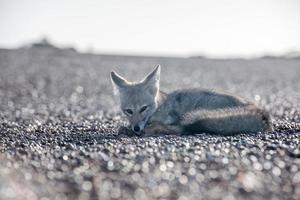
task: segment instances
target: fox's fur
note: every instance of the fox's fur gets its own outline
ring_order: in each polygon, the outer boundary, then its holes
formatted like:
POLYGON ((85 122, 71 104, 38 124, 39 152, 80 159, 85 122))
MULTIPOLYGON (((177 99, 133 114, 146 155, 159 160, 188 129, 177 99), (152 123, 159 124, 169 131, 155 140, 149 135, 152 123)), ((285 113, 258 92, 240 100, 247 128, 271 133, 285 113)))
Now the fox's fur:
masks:
POLYGON ((145 79, 139 82, 130 82, 114 72, 111 72, 111 79, 120 98, 121 109, 126 115, 130 123, 132 131, 139 133, 144 133, 149 135, 156 134, 186 134, 207 133, 224 135, 228 135, 240 133, 252 133, 272 130, 271 120, 269 114, 265 111, 257 107, 251 103, 238 97, 213 91, 198 89, 192 89, 180 90, 167 94, 159 90, 160 66, 157 66, 151 73, 147 75, 145 79))

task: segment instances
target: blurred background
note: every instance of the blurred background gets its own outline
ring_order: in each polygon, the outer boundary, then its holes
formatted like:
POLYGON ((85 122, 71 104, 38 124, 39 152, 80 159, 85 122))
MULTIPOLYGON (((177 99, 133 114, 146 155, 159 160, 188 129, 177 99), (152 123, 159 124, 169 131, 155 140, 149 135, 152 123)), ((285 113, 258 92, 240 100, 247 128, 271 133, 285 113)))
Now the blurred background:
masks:
POLYGON ((219 199, 233 200, 238 199, 291 199, 300 200, 300 78, 300 0, 159 0, 105 0, 0 0, 0 200, 35 200, 144 199, 176 199, 180 200, 219 199), (121 113, 109 76, 111 70, 115 70, 129 80, 140 80, 158 64, 162 66, 160 89, 167 92, 182 88, 204 88, 224 91, 243 97, 269 112, 272 116, 274 131, 266 133, 246 134, 224 137, 202 133, 192 136, 132 137, 118 136, 118 127, 126 125, 127 121, 121 113))
POLYGON ((64 0, 51 0, 47 1, 33 0, 0 0, 0 48, 14 48, 24 45, 42 38, 46 38, 58 46, 72 46, 82 52, 92 52, 110 54, 177 56, 183 57, 192 56, 206 56, 215 58, 240 57, 254 57, 264 55, 271 55, 280 56, 288 54, 292 56, 300 51, 300 1, 296 0, 253 0, 249 1, 241 0, 190 0, 186 1, 174 0, 129 0, 125 1, 117 0, 104 1, 64 0))

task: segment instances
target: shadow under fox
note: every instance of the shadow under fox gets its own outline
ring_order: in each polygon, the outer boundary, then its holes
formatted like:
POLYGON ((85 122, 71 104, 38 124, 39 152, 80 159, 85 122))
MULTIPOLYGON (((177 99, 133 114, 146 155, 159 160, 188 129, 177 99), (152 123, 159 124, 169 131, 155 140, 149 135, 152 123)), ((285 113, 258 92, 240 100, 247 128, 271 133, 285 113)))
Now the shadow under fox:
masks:
MULTIPOLYGON (((225 135, 230 135, 240 133, 251 133, 263 131, 268 131, 272 130, 270 115, 265 111, 257 107, 253 104, 243 99, 227 94, 201 89, 192 89, 178 90, 171 93, 167 94, 159 90, 160 66, 158 66, 140 82, 130 82, 116 73, 111 71, 111 79, 120 100, 120 106, 129 121, 131 130, 137 134, 153 135, 162 134, 186 134, 207 133, 225 135)), ((124 127, 119 130, 126 131, 124 127)))

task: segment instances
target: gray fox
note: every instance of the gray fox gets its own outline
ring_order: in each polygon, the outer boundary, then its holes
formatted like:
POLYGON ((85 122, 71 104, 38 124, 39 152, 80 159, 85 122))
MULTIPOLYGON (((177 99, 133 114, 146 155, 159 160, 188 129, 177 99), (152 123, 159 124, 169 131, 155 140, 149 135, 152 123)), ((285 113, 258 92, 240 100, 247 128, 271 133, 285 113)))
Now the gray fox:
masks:
POLYGON ((169 94, 165 93, 159 90, 160 70, 159 65, 140 82, 130 82, 113 71, 111 73, 111 78, 115 91, 119 96, 121 109, 128 119, 130 124, 130 128, 121 127, 119 132, 128 131, 137 135, 176 134, 189 134, 206 133, 224 135, 230 135, 240 133, 253 133, 263 131, 272 131, 270 115, 265 111, 257 107, 253 104, 242 99, 231 95, 202 89, 188 89, 175 91, 169 94))

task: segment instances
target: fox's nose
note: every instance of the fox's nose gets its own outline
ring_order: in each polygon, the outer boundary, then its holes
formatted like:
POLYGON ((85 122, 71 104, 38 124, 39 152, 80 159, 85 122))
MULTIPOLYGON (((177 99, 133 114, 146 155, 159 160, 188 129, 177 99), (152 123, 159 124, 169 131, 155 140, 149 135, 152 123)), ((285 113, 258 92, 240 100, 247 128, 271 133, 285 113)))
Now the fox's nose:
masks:
POLYGON ((133 129, 135 132, 139 132, 140 131, 140 127, 137 125, 136 124, 133 128, 133 129))

